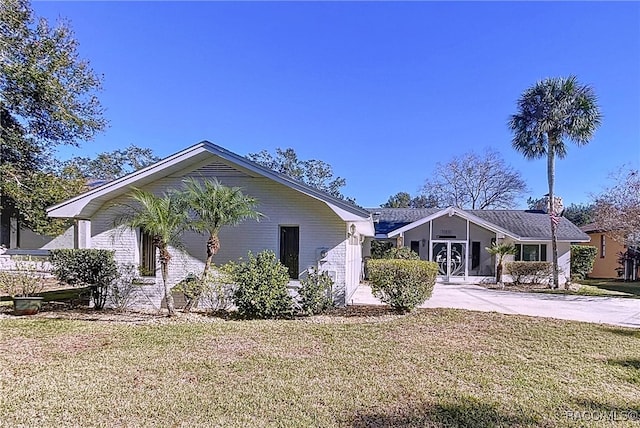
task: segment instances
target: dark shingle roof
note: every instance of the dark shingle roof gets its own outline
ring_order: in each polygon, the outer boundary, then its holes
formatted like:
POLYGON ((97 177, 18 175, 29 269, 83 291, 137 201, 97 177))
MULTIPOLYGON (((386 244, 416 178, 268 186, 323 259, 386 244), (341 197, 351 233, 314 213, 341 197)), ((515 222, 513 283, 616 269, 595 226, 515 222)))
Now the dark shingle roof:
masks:
MULTIPOLYGON (((466 212, 493 224, 519 237, 534 240, 542 240, 551 239, 549 215, 541 211, 503 210, 466 210, 466 212)), ((380 212, 379 221, 375 224, 376 234, 385 234, 418 220, 436 213, 442 209, 382 208, 368 210, 373 213, 380 212)), ((589 240, 588 236, 566 218, 562 217, 558 226, 558 241, 572 241, 589 240)))
POLYGON ((373 214, 376 234, 386 234, 394 230, 433 214, 441 210, 438 208, 427 208, 423 209, 413 208, 367 208, 368 211, 373 214), (380 212, 380 215, 375 215, 380 212))

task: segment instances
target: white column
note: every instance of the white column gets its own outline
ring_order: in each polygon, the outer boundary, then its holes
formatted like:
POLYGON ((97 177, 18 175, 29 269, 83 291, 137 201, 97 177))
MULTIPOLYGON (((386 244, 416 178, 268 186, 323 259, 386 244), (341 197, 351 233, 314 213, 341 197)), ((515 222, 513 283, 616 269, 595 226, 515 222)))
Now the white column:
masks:
POLYGON ((77 219, 74 226, 74 248, 91 248, 91 221, 86 219, 77 219))

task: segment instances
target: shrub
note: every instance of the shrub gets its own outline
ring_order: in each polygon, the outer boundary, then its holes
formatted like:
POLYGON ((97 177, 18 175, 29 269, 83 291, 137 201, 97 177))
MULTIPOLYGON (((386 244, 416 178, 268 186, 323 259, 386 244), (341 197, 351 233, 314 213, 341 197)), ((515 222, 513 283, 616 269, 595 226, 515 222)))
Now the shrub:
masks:
POLYGON ((436 279, 438 268, 437 264, 433 262, 417 260, 382 259, 369 261, 369 273, 373 294, 382 301, 400 312, 410 311, 430 298, 436 279))
POLYGON ((114 252, 109 250, 93 249, 58 249, 50 251, 50 260, 53 266, 53 272, 59 281, 65 282, 72 286, 86 286, 90 287, 95 309, 103 309, 107 299, 109 286, 117 278, 118 272, 117 266, 114 257, 114 252))
POLYGON ((230 309, 233 304, 233 298, 235 290, 231 276, 227 271, 229 266, 223 266, 219 269, 210 269, 207 274, 206 278, 204 279, 205 283, 202 294, 199 301, 205 306, 209 308, 213 311, 224 311, 230 309))
POLYGON ((287 286, 289 279, 288 269, 278 260, 272 251, 264 250, 255 256, 249 251, 248 261, 239 263, 230 263, 226 269, 230 274, 237 288, 234 293, 234 302, 241 316, 252 318, 273 318, 290 317, 293 313, 293 300, 288 291, 287 286))
POLYGON ((183 294, 186 303, 183 311, 187 313, 194 307, 195 307, 205 291, 206 286, 206 282, 192 273, 189 273, 185 278, 172 287, 172 291, 179 292, 183 294))
POLYGON ((571 245, 571 257, 570 266, 572 279, 584 279, 593 269, 594 262, 597 254, 597 248, 592 246, 578 245, 571 245))
POLYGON ((314 270, 309 272, 307 277, 301 280, 301 286, 298 291, 300 310, 301 315, 312 315, 321 313, 334 306, 333 303, 332 293, 334 282, 326 272, 318 272, 314 270))
POLYGON ((386 241, 373 240, 371 243, 370 254, 371 252, 371 258, 377 259, 384 258, 384 254, 390 249, 394 247, 394 243, 390 241, 386 241))
POLYGON ((46 266, 41 262, 34 262, 30 261, 16 261, 14 271, 0 271, 0 294, 6 294, 12 297, 25 296, 33 296, 42 291, 44 285, 44 281, 47 271, 46 266))
POLYGON ((110 304, 117 312, 123 312, 131 306, 136 297, 136 291, 139 286, 135 284, 139 276, 139 267, 134 264, 126 264, 118 267, 117 277, 112 282, 109 287, 108 298, 110 304))
POLYGON ((552 273, 552 266, 550 262, 517 261, 505 263, 506 270, 511 276, 514 284, 548 284, 552 273))
POLYGON ((393 259, 414 260, 420 260, 419 255, 407 247, 395 248, 397 247, 392 247, 385 251, 382 256, 383 259, 393 259))

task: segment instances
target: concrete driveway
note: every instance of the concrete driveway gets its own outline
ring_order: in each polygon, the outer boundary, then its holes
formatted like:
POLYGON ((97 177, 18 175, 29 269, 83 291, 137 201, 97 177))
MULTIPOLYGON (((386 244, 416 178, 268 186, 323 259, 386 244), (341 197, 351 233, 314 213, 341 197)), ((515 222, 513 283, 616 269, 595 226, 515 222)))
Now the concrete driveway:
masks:
MULTIPOLYGON (((613 297, 597 297, 566 295, 555 295, 539 293, 525 293, 496 290, 489 290, 479 286, 466 284, 445 284, 437 283, 431 298, 419 307, 424 308, 454 308, 470 310, 545 317, 615 325, 636 328, 640 328, 640 299, 613 297)), ((382 303, 372 295, 370 287, 365 285, 360 285, 349 303, 355 305, 381 305, 382 303)))

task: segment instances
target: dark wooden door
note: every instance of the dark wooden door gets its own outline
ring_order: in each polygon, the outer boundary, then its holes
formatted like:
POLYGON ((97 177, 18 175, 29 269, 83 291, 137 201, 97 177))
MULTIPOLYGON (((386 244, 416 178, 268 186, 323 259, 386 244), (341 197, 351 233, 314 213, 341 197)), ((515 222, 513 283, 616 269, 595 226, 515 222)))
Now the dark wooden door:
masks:
POLYGON ((290 278, 297 279, 299 275, 299 226, 281 226, 280 229, 280 262, 288 268, 290 278))

